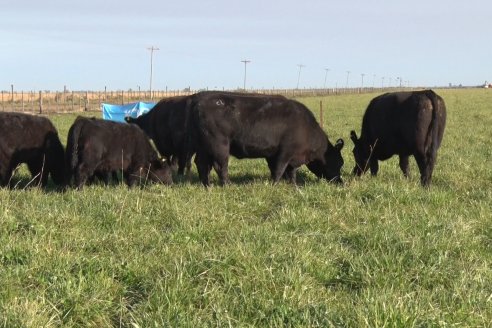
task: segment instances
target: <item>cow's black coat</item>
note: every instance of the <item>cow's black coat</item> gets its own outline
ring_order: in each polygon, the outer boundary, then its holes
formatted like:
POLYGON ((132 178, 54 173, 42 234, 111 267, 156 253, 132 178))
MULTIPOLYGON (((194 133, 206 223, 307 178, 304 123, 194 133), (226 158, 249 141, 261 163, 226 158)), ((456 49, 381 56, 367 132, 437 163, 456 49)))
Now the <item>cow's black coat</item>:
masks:
POLYGON ((5 112, 0 114, 0 185, 5 186, 9 184, 14 169, 21 163, 26 163, 32 175, 34 184, 40 183, 44 186, 47 182, 49 174, 56 184, 60 185, 64 185, 64 150, 58 136, 57 130, 48 118, 19 113, 11 113, 5 112))
POLYGON ((190 97, 183 96, 161 99, 149 112, 136 118, 128 117, 124 119, 129 123, 137 124, 153 141, 160 154, 174 163, 178 162, 178 174, 183 174, 186 165, 189 171, 191 165, 190 158, 186 157, 185 149, 187 126, 187 116, 189 112, 189 101, 190 97))
POLYGON ((273 179, 276 183, 283 176, 295 183, 297 168, 304 164, 316 175, 331 181, 341 182, 340 172, 343 162, 340 151, 343 146, 343 140, 339 139, 335 146, 331 144, 312 113, 302 103, 279 96, 266 96, 221 92, 203 92, 194 95, 192 100, 189 130, 190 131, 188 148, 197 153, 195 159, 202 184, 209 186, 209 174, 212 167, 217 171, 221 183, 228 183, 228 159, 230 155, 240 158, 266 158, 273 179))
POLYGON ((408 161, 410 155, 414 156, 418 165, 421 176, 421 184, 427 186, 430 182, 437 155, 437 151, 440 146, 443 136, 446 120, 446 109, 443 99, 430 89, 425 91, 387 93, 374 98, 370 103, 363 117, 361 135, 359 139, 354 131, 351 131, 351 138, 355 145, 353 152, 356 163, 353 174, 362 175, 369 167, 372 174, 376 176, 378 169, 378 161, 387 159, 394 155, 400 155, 400 167, 405 176, 409 176, 408 161))
POLYGON ((74 175, 75 185, 80 188, 90 179, 96 175, 103 177, 114 171, 122 171, 126 182, 130 187, 138 180, 150 180, 168 184, 172 183, 172 179, 169 165, 159 159, 148 138, 141 129, 134 125, 113 122, 96 119, 90 119, 79 116, 72 125, 68 133, 66 157, 68 180, 69 182, 74 175))

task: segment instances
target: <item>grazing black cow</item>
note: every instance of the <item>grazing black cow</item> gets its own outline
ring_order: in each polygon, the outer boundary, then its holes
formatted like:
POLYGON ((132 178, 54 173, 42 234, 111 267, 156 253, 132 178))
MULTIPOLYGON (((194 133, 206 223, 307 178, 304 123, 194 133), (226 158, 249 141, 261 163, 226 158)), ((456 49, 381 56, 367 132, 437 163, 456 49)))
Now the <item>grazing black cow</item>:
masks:
POLYGON ((304 164, 317 176, 335 182, 341 182, 340 171, 343 164, 343 160, 340 152, 343 146, 343 140, 339 139, 334 147, 330 142, 313 115, 305 106, 298 102, 281 96, 266 96, 221 92, 202 92, 194 95, 191 103, 190 135, 188 147, 196 151, 195 160, 201 181, 205 186, 209 186, 209 176, 212 166, 217 171, 221 184, 229 183, 228 170, 228 159, 230 155, 240 158, 266 158, 273 179, 276 183, 283 176, 296 184, 296 169, 304 164))
POLYGON ((358 139, 355 131, 351 131, 351 138, 355 145, 353 152, 356 163, 353 173, 361 176, 369 167, 372 175, 376 175, 378 170, 378 161, 387 159, 396 154, 400 157, 400 167, 406 177, 409 173, 408 162, 410 154, 414 156, 418 165, 421 176, 421 183, 424 187, 430 184, 431 178, 437 155, 437 151, 442 141, 446 119, 446 109, 443 99, 430 89, 425 91, 387 93, 374 98, 370 103, 363 118, 361 135, 358 139))
POLYGON ((190 158, 187 158, 185 152, 187 116, 189 112, 189 101, 190 97, 184 96, 165 98, 158 102, 149 112, 142 115, 137 118, 125 117, 126 122, 136 124, 153 140, 156 147, 160 154, 169 160, 173 165, 178 164, 178 174, 182 175, 186 166, 189 172, 191 165, 190 158))
POLYGON ((95 176, 102 177, 108 177, 110 173, 121 170, 127 185, 131 187, 138 180, 148 180, 169 184, 173 183, 169 165, 159 159, 148 138, 141 129, 136 126, 97 119, 78 117, 72 125, 68 133, 66 157, 68 176, 68 182, 74 176, 76 186, 80 188, 90 179, 95 176))
POLYGON ((32 175, 34 183, 46 186, 49 174, 56 185, 64 185, 64 149, 59 139, 57 130, 48 118, 19 113, 14 113, 4 112, 0 114, 0 185, 5 186, 9 184, 14 169, 21 163, 26 163, 32 175))

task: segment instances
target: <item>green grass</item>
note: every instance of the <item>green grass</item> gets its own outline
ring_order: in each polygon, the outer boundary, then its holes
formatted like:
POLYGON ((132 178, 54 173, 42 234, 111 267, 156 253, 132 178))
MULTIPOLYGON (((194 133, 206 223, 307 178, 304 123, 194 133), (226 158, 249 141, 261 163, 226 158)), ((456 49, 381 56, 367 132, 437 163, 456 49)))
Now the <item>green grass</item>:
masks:
MULTIPOLYGON (((445 99, 448 110, 448 122, 430 190, 421 188, 416 163, 411 161, 412 177, 408 180, 402 178, 396 158, 383 162, 378 177, 352 178, 349 174, 354 165, 349 130, 359 130, 363 111, 374 94, 323 97, 325 128, 332 142, 342 136, 345 140, 344 187, 339 187, 318 180, 304 168, 299 175, 300 187, 287 184, 271 185, 266 162, 261 160, 230 160, 231 185, 221 188, 213 176, 214 186, 208 190, 202 187, 194 173, 190 181, 178 181, 171 187, 153 185, 129 190, 125 185, 106 187, 98 185, 60 193, 33 188, 14 190, 0 189, 0 327, 154 327, 173 326, 188 327, 221 326, 246 327, 258 326, 422 327, 487 327, 492 323, 492 132, 492 92, 488 90, 437 90, 445 99)), ((64 139, 75 115, 50 116, 64 139)), ((317 115, 320 98, 301 98, 317 115)), ((16 178, 28 181, 27 171, 23 167, 16 178)))

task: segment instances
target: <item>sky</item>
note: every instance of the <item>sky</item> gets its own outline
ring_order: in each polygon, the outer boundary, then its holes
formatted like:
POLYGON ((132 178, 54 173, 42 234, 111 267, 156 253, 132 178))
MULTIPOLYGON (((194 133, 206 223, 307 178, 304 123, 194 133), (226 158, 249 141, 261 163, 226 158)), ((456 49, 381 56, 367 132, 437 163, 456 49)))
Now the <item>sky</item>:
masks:
POLYGON ((240 1, 228 0, 133 1, 125 0, 88 0, 80 1, 58 0, 0 0, 0 90, 10 90, 12 84, 15 90, 76 90, 148 90, 150 86, 151 46, 160 48, 153 55, 152 89, 160 90, 243 88, 246 65, 241 60, 250 60, 246 67, 246 89, 294 88, 376 87, 401 84, 413 87, 458 85, 473 86, 492 81, 492 0, 453 1, 449 0, 336 0, 287 0, 279 1, 257 0, 240 1))

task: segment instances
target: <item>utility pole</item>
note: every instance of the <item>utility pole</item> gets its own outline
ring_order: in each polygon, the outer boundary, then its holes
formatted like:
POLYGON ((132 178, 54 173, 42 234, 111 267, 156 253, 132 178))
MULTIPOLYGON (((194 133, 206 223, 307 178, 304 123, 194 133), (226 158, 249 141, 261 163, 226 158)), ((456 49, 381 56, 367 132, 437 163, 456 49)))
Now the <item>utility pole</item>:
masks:
POLYGON ((243 90, 246 91, 246 84, 247 68, 247 64, 251 62, 250 60, 242 60, 241 62, 245 63, 244 64, 244 77, 243 90))
POLYGON ((361 73, 361 90, 363 87, 365 73, 361 73))
POLYGON ((322 88, 326 89, 326 84, 328 72, 331 70, 327 68, 325 68, 326 74, 325 72, 324 87, 322 88))
POLYGON ((299 67, 298 76, 297 85, 296 89, 299 89, 299 85, 301 70, 304 66, 305 68, 305 65, 301 64, 296 65, 299 67))
POLYGON ((346 90, 348 88, 348 84, 350 71, 346 71, 347 74, 346 79, 346 90))
POLYGON ((161 49, 158 48, 153 46, 149 47, 151 48, 146 48, 151 51, 150 64, 150 85, 149 89, 150 93, 150 98, 152 101, 153 96, 152 95, 152 89, 153 71, 153 52, 161 49))
POLYGON ((373 74, 373 81, 372 88, 374 89, 375 88, 375 84, 376 74, 373 74))

